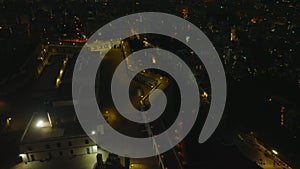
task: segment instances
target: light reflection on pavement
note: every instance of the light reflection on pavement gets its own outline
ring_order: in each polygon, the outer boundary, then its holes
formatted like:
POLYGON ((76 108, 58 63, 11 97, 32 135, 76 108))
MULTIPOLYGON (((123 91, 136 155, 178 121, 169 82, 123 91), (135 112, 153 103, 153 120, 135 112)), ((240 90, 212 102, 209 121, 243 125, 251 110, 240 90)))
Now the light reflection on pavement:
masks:
POLYGON ((235 143, 243 153, 245 153, 247 157, 254 161, 261 167, 265 169, 292 169, 292 167, 291 167, 282 160, 281 160, 279 156, 275 155, 272 151, 267 149, 254 135, 254 134, 249 133, 251 134, 239 134, 236 140, 235 139, 235 143))

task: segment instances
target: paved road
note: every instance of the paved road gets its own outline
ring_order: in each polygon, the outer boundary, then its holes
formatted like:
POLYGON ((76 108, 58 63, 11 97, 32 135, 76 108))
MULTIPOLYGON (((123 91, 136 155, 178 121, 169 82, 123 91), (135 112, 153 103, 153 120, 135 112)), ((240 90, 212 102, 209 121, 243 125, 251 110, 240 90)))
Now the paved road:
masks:
MULTIPOLYGON (((114 70, 123 59, 123 54, 120 48, 116 49, 113 49, 108 53, 104 59, 99 72, 101 78, 96 81, 102 82, 98 84, 102 87, 97 88, 100 90, 97 92, 100 102, 100 108, 103 115, 107 120, 110 125, 118 131, 124 134, 134 137, 147 137, 147 133, 143 132, 145 127, 136 123, 131 122, 118 113, 116 109, 114 108, 111 96, 106 92, 110 92, 111 80, 114 70)), ((137 169, 142 167, 144 169, 159 169, 158 160, 154 157, 149 158, 137 159, 131 159, 131 169, 137 169)), ((136 81, 132 81, 131 86, 133 89, 137 87, 141 87, 144 91, 146 95, 151 89, 150 87, 144 84, 140 83, 136 81)), ((139 107, 139 100, 142 98, 136 97, 132 97, 132 102, 134 106, 139 107)), ((120 81, 118 85, 122 85, 122 81, 120 81)), ((134 96, 134 92, 133 90, 131 96, 134 96)), ((124 76, 129 75, 124 72, 124 76)))
POLYGON ((292 167, 291 167, 282 160, 281 161, 280 157, 272 152, 272 150, 268 150, 253 134, 240 134, 235 140, 235 144, 237 144, 240 149, 251 159, 256 162, 259 166, 265 169, 292 169, 292 167))
MULTIPOLYGON (((176 86, 174 89, 174 85, 169 85, 176 82, 172 81, 169 77, 166 77, 156 73, 154 73, 151 71, 145 71, 140 73, 145 76, 153 79, 156 80, 158 85, 153 88, 147 88, 147 85, 142 88, 146 91, 146 93, 145 98, 147 98, 154 89, 158 89, 162 90, 166 94, 169 105, 168 103, 163 114, 168 114, 167 120, 166 121, 166 116, 164 117, 161 116, 159 119, 151 123, 150 122, 151 129, 148 129, 151 133, 155 135, 165 131, 168 127, 170 122, 173 123, 172 119, 173 120, 177 114, 173 112, 177 111, 174 105, 179 105, 178 100, 180 100, 180 97, 175 94, 174 93, 176 89, 176 86), (162 119, 165 118, 164 120, 162 119)), ((173 148, 162 155, 160 160, 162 161, 164 167, 168 168, 177 169, 181 169, 183 168, 182 164, 185 159, 184 155, 185 157, 184 152, 181 151, 183 157, 180 157, 177 151, 173 148)), ((139 67, 142 62, 137 62, 137 63, 132 60, 127 59, 128 69, 129 70, 134 71, 139 67)), ((129 44, 126 42, 124 42, 122 47, 125 55, 126 58, 131 52, 129 44)), ((154 56, 151 61, 155 64, 158 61, 154 56)), ((143 99, 141 100, 146 100, 145 102, 146 105, 150 104, 147 100, 147 99, 143 99)), ((180 144, 184 146, 184 143, 180 144)), ((145 133, 147 130, 147 126, 146 128, 145 133)))

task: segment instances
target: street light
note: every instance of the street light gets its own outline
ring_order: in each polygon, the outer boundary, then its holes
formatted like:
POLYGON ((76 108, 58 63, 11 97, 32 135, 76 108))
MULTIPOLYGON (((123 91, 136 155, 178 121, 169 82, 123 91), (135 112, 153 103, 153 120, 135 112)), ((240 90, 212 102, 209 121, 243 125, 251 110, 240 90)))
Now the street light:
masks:
POLYGON ((152 63, 155 64, 156 64, 156 58, 154 57, 152 57, 152 63))
POLYGON ((278 155, 278 152, 277 151, 273 149, 272 152, 273 153, 276 155, 278 155))
POLYGON ((202 95, 201 96, 205 98, 209 97, 208 96, 208 94, 204 91, 202 95))
POLYGON ((44 126, 44 121, 43 120, 39 120, 36 124, 36 127, 41 128, 44 126))

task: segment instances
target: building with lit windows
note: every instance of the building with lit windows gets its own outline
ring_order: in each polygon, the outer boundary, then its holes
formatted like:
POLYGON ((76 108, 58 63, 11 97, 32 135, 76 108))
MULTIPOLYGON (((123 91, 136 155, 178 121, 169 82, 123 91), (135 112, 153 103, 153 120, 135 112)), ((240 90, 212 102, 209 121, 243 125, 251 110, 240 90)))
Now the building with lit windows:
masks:
POLYGON ((47 161, 56 158, 70 156, 68 157, 73 157, 81 155, 91 154, 96 153, 104 153, 104 151, 99 150, 97 146, 83 130, 80 125, 76 120, 75 115, 71 116, 70 117, 70 113, 63 113, 59 115, 48 113, 34 113, 31 118, 26 128, 20 141, 19 147, 20 151, 20 156, 23 162, 40 161, 47 161))

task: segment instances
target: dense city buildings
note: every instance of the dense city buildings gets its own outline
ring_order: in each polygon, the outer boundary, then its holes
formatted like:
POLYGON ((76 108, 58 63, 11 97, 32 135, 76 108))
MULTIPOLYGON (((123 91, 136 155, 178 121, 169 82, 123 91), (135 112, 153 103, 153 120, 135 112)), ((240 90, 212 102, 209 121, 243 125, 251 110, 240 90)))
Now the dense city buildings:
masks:
MULTIPOLYGON (((300 3, 296 0, 277 0, 273 1, 263 0, 188 0, 184 1, 176 0, 59 0, 48 1, 44 0, 0 0, 0 150, 0 168, 92 168, 127 168, 183 169, 214 168, 253 169, 260 168, 277 169, 300 168, 300 153, 297 148, 300 143, 300 61, 299 57, 300 41, 298 34, 300 30, 300 3), (131 60, 129 56, 135 52, 151 48, 160 48, 170 51, 180 57, 190 68, 198 84, 201 103, 196 124, 185 139, 172 149, 163 154, 148 158, 127 158, 110 153, 95 144, 96 136, 101 139, 101 127, 86 134, 82 128, 73 109, 77 101, 72 99, 72 81, 74 65, 81 50, 87 50, 96 55, 107 52, 99 69, 95 83, 95 90, 99 107, 105 120, 116 130, 133 137, 150 137, 162 133, 174 122, 181 103, 179 89, 174 79, 166 72, 154 69, 149 69, 139 72, 135 72, 144 62, 131 60), (191 49, 174 38, 155 34, 137 34, 135 29, 131 29, 131 36, 125 39, 118 38, 89 42, 90 37, 102 26, 117 18, 135 13, 149 11, 173 14, 190 22, 202 30, 211 41, 220 56, 227 77, 227 101, 223 117, 215 133, 206 143, 199 144, 197 140, 210 106, 212 90, 209 77, 204 64, 191 49), (110 91, 111 80, 115 70, 124 59, 127 76, 138 73, 131 82, 129 92, 132 105, 141 111, 150 107, 149 96, 155 89, 163 90, 168 100, 165 110, 160 118, 148 124, 136 124, 124 118, 115 107, 110 91)), ((150 61, 152 65, 165 60, 158 56, 153 56, 150 61)), ((179 72, 181 65, 175 65, 179 72)))

